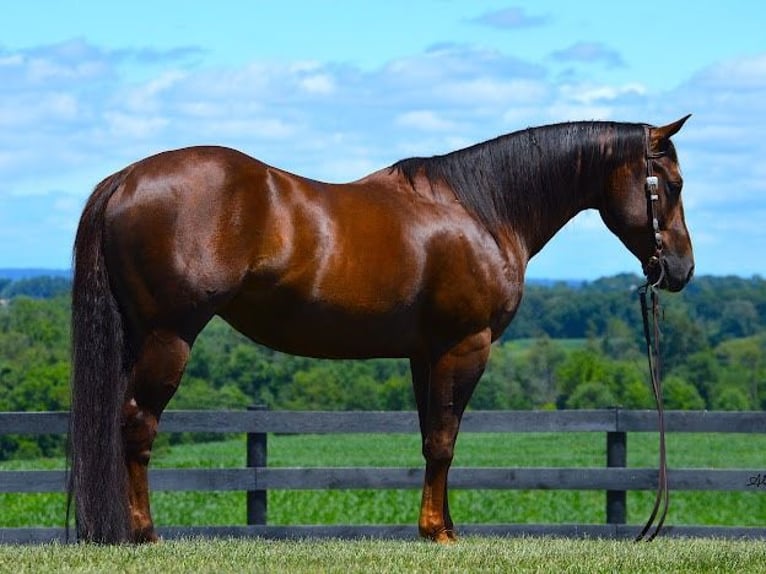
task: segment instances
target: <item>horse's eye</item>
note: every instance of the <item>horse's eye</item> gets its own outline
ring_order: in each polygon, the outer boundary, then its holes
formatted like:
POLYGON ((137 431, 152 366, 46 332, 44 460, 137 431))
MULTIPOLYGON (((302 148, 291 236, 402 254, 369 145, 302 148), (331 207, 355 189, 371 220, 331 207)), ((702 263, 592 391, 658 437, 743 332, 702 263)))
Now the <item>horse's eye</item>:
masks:
POLYGON ((668 191, 673 194, 676 195, 680 194, 683 184, 684 183, 680 180, 676 181, 667 181, 668 191))

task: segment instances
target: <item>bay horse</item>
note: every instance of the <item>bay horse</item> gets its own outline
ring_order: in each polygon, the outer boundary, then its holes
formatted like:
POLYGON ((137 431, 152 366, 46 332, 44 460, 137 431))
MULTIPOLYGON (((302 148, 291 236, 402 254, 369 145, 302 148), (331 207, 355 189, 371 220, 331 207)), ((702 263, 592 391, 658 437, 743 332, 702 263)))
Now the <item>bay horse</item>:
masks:
POLYGON ((104 543, 156 541, 157 537, 150 511, 147 471, 160 417, 177 388, 196 337, 215 314, 256 342, 287 353, 327 359, 409 358, 422 438, 425 474, 419 520, 419 534, 440 543, 456 537, 448 505, 447 478, 462 415, 487 362, 491 343, 502 334, 520 305, 527 263, 570 218, 585 209, 597 209, 606 225, 641 263, 645 273, 658 287, 677 292, 690 280, 695 265, 680 194, 682 178, 672 138, 688 117, 661 127, 635 123, 573 122, 525 129, 441 156, 409 158, 348 184, 321 183, 272 167, 235 150, 221 147, 190 147, 147 157, 102 180, 94 189, 79 221, 74 250, 70 498, 74 499, 79 539, 104 543))

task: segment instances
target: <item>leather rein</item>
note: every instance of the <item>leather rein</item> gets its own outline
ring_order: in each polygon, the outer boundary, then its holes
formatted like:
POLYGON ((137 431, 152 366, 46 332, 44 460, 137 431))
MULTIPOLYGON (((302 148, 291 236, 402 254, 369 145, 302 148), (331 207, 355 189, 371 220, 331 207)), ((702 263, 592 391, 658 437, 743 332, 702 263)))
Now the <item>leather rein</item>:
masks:
POLYGON ((664 152, 652 152, 649 128, 645 127, 646 192, 648 211, 652 229, 655 250, 645 269, 646 282, 639 290, 643 327, 650 377, 658 415, 659 447, 659 462, 657 491, 653 509, 649 518, 635 541, 652 541, 660 532, 668 512, 669 498, 662 382, 660 370, 660 334, 659 323, 661 311, 659 299, 659 286, 664 278, 663 253, 663 245, 655 206, 659 200, 658 187, 658 178, 654 175, 652 161, 663 156, 664 152), (657 270, 658 274, 654 281, 650 277, 652 270, 657 270))

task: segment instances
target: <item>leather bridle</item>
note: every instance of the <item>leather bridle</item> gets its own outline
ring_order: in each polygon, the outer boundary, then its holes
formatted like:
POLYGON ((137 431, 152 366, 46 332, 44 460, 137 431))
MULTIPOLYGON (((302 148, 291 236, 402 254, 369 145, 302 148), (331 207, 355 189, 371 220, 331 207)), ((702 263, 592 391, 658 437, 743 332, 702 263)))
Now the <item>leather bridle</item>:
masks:
POLYGON ((663 251, 663 244, 656 207, 659 200, 659 192, 658 194, 659 182, 658 177, 654 175, 653 164, 653 160, 664 156, 665 152, 653 152, 651 149, 651 143, 649 127, 645 127, 645 153, 646 173, 645 188, 646 192, 648 213, 654 245, 654 254, 650 257, 645 269, 645 274, 649 280, 652 269, 658 269, 657 277, 652 283, 653 288, 659 286, 664 278, 663 251))
POLYGON ((668 512, 669 501, 663 396, 660 368, 660 332, 658 323, 661 313, 658 288, 664 278, 663 251, 663 243, 656 211, 656 205, 659 200, 658 187, 658 178, 654 175, 652 161, 663 156, 664 152, 652 152, 649 128, 645 127, 646 192, 649 216, 654 243, 654 253, 645 267, 646 283, 639 289, 644 333, 650 377, 658 415, 659 447, 659 463, 657 492, 653 509, 649 518, 635 541, 651 541, 659 534, 668 512), (651 279, 652 270, 659 268, 656 280, 651 279))

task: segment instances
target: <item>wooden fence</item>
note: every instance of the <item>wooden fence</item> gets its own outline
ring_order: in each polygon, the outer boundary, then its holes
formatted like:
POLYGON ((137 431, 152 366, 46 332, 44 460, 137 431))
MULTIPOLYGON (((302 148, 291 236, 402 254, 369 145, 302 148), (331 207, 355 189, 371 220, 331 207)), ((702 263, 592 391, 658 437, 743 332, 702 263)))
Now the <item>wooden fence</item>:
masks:
MULTIPOLYGON (((272 526, 267 523, 267 491, 279 489, 420 489, 422 482, 423 468, 268 468, 268 433, 301 434, 368 433, 418 433, 417 417, 414 412, 304 412, 268 411, 255 408, 247 411, 168 411, 163 417, 161 432, 247 433, 247 468, 216 469, 155 469, 150 472, 151 487, 156 490, 216 491, 247 491, 247 525, 231 526, 159 527, 160 535, 169 539, 190 536, 257 536, 271 538, 334 537, 417 538, 417 525, 309 525, 272 526)), ((450 488, 473 489, 605 490, 605 524, 465 524, 459 528, 460 533, 488 535, 545 535, 578 537, 633 538, 640 527, 626 524, 626 491, 656 489, 657 480, 656 468, 627 468, 627 433, 656 432, 656 414, 650 411, 613 410, 554 411, 468 411, 465 416, 460 432, 591 432, 606 434, 606 458, 604 468, 452 468, 450 475, 450 488)), ((766 469, 673 469, 668 472, 671 491, 760 491, 766 488, 766 469)), ((723 412, 671 411, 666 413, 667 432, 702 433, 766 433, 766 412, 723 412)), ((42 434, 67 433, 67 413, 60 412, 0 413, 0 434, 42 434)), ((66 480, 65 471, 0 471, 0 493, 63 492, 66 480)), ((663 530, 665 536, 701 536, 766 538, 766 528, 721 526, 669 526, 663 530)), ((0 528, 0 543, 27 543, 66 540, 63 528, 0 528)))

